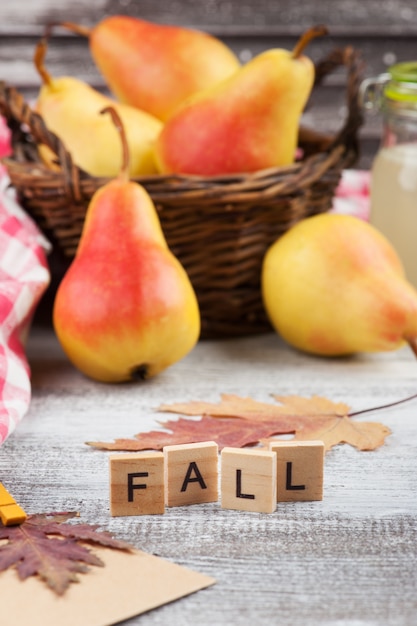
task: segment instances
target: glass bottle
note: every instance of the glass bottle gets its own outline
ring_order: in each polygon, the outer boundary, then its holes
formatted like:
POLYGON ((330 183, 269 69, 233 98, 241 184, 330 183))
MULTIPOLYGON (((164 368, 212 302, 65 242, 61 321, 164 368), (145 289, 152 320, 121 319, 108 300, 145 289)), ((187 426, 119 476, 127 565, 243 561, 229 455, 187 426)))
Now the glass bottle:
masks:
POLYGON ((384 74, 375 79, 368 79, 362 86, 363 101, 365 108, 381 111, 383 129, 380 147, 374 160, 371 173, 371 189, 370 222, 388 238, 401 258, 408 280, 417 288, 417 62, 407 62, 394 65, 384 74))

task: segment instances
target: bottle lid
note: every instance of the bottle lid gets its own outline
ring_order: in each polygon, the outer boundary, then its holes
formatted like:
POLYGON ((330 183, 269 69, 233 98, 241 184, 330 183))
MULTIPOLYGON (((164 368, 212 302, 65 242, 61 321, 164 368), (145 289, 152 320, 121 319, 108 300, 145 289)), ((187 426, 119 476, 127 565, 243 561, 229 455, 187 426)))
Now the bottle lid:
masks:
POLYGON ((409 61, 396 64, 388 68, 389 81, 385 85, 384 95, 388 98, 400 102, 408 102, 417 103, 417 61, 409 61))

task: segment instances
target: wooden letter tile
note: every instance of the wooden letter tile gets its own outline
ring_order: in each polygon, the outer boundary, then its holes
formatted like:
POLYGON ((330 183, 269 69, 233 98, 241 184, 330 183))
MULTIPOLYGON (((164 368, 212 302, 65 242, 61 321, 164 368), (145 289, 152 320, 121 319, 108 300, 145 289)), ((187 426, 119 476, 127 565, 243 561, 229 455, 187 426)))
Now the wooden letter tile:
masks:
POLYGON ((269 449, 277 454, 277 501, 310 501, 323 499, 324 448, 323 441, 290 441, 283 440, 270 443, 269 449))
POLYGON ((162 452, 145 452, 147 453, 110 455, 110 512, 112 516, 120 516, 154 514, 161 514, 165 512, 164 497, 164 456, 162 452))
POLYGON ((166 501, 167 506, 180 506, 208 502, 214 502, 218 500, 218 445, 214 442, 203 442, 199 443, 167 446, 163 449, 165 457, 165 479, 166 501))
POLYGON ((221 508, 269 513, 275 512, 276 507, 276 454, 269 451, 252 449, 224 448, 221 454, 221 508))

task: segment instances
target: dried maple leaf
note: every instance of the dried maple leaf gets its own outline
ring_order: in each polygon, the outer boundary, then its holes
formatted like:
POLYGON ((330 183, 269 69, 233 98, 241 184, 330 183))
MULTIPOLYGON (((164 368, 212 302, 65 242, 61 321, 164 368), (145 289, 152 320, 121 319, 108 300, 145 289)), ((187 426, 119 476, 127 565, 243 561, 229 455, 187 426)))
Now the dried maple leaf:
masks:
POLYGON ((320 415, 343 416, 349 413, 349 406, 343 403, 335 403, 325 398, 318 396, 307 398, 294 395, 290 396, 272 396, 283 404, 273 405, 269 403, 260 402, 248 397, 243 398, 233 394, 221 394, 221 402, 216 404, 198 401, 161 405, 157 410, 165 412, 170 412, 192 416, 207 415, 214 417, 221 417, 240 418, 263 421, 269 421, 290 416, 320 415))
MULTIPOLYGON (((273 395, 274 399, 278 401, 280 405, 258 402, 250 398, 244 398, 234 395, 223 394, 218 404, 202 402, 179 403, 159 406, 160 411, 174 412, 192 416, 201 415, 209 415, 218 419, 223 417, 255 420, 261 422, 276 423, 278 429, 275 434, 283 434, 294 433, 294 438, 298 440, 323 440, 326 450, 340 443, 347 443, 361 450, 372 450, 382 445, 390 432, 388 428, 377 422, 353 422, 349 416, 350 407, 344 403, 335 403, 327 398, 315 395, 310 398, 304 398, 296 395, 286 396, 273 395)), ((260 443, 265 443, 265 439, 260 438, 260 443)))
MULTIPOLYGON (((362 412, 350 413, 350 407, 344 403, 336 403, 324 397, 315 395, 310 398, 304 398, 296 395, 286 396, 272 396, 281 404, 272 404, 228 394, 222 394, 220 403, 212 403, 197 401, 161 405, 158 410, 191 416, 202 416, 201 420, 181 419, 159 423, 171 432, 153 431, 135 434, 133 439, 117 439, 113 442, 86 442, 91 446, 102 450, 135 451, 151 449, 160 450, 166 445, 193 443, 211 440, 217 441, 220 450, 226 446, 241 447, 259 444, 264 445, 274 435, 293 434, 295 440, 323 440, 326 450, 340 443, 347 443, 361 450, 372 450, 382 445, 391 430, 377 422, 354 422, 351 418, 362 412)), ((365 409, 364 412, 376 409, 365 409)))
POLYGON ((341 416, 325 419, 320 425, 320 422, 316 422, 309 432, 307 425, 295 434, 295 439, 300 440, 322 440, 325 445, 325 451, 336 445, 342 443, 350 444, 360 450, 366 451, 373 450, 384 444, 385 438, 391 433, 390 429, 377 422, 355 422, 347 416, 341 416))
POLYGON ((238 425, 236 419, 216 419, 205 415, 201 420, 178 419, 160 422, 161 426, 172 432, 154 431, 135 434, 133 439, 117 439, 113 442, 87 442, 87 444, 98 449, 123 451, 160 450, 165 446, 170 445, 202 442, 210 440, 216 441, 220 450, 225 446, 240 447, 255 445, 262 438, 269 437, 282 431, 282 426, 275 420, 260 422, 245 420, 240 420, 238 425))
POLYGON ((77 516, 77 513, 50 513, 29 516, 23 524, 16 526, 0 526, 0 540, 6 540, 6 543, 0 544, 0 572, 12 567, 16 568, 19 577, 22 581, 31 576, 39 576, 57 595, 62 595, 72 582, 78 582, 77 574, 85 573, 89 570, 88 565, 103 566, 103 562, 86 547, 84 543, 99 545, 129 551, 133 548, 126 543, 112 538, 109 533, 102 531, 97 531, 97 526, 85 524, 66 524, 69 519, 77 516))

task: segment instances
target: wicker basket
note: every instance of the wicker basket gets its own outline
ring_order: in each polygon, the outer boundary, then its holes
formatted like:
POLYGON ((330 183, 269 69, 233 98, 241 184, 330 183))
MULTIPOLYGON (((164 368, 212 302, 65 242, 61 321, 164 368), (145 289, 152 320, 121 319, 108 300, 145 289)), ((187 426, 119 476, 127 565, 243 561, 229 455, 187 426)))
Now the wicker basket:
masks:
MULTIPOLYGON (((196 291, 202 318, 202 337, 227 337, 260 333, 271 329, 263 308, 260 290, 260 276, 263 257, 268 247, 293 224, 305 217, 329 210, 343 169, 353 165, 358 155, 358 131, 362 123, 358 97, 362 66, 359 54, 352 48, 334 50, 316 66, 316 89, 325 76, 341 65, 347 69, 347 115, 342 130, 330 138, 310 131, 300 134, 300 146, 304 152, 303 158, 292 166, 261 171, 247 175, 218 176, 209 178, 192 176, 154 176, 137 179, 149 192, 155 204, 169 246, 184 266, 196 291)), ((83 225, 86 209, 93 193, 109 179, 90 177, 74 165, 70 155, 57 137, 47 130, 41 117, 33 112, 23 98, 13 87, 0 83, 0 109, 12 131, 13 156, 4 161, 20 201, 68 264, 74 255, 83 225), (55 151, 61 167, 61 171, 51 171, 42 164, 37 149, 38 143, 45 143, 55 151)))

